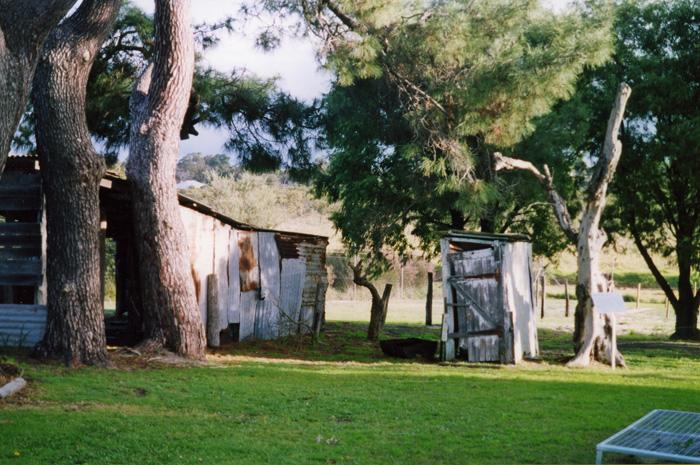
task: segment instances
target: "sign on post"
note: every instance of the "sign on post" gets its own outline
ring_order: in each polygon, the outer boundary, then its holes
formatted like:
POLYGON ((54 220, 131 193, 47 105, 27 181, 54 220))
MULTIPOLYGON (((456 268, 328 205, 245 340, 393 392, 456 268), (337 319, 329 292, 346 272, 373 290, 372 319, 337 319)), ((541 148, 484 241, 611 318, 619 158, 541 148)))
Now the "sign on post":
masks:
POLYGON ((623 313, 627 311, 623 297, 619 292, 608 292, 606 293, 592 293, 591 295, 596 311, 601 314, 623 313))
POLYGON ((600 314, 609 315, 612 327, 612 336, 611 365, 612 369, 615 369, 617 352, 616 343, 616 314, 620 314, 627 311, 623 297, 619 292, 608 292, 606 293, 592 293, 591 296, 596 311, 600 314))

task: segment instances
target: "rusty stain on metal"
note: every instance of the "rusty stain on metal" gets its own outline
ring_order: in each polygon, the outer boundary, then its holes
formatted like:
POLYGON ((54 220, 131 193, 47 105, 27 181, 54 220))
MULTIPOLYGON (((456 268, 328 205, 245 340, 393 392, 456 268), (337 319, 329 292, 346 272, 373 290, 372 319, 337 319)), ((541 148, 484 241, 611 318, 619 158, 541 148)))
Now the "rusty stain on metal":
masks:
POLYGON ((197 299, 198 305, 200 302, 200 292, 201 284, 199 278, 198 273, 194 264, 191 264, 191 273, 193 280, 195 288, 195 294, 197 299))
POLYGON ((240 291, 245 292, 257 289, 259 288, 257 268, 257 262, 251 236, 253 234, 246 232, 240 232, 238 244, 240 251, 239 267, 240 279, 240 291))

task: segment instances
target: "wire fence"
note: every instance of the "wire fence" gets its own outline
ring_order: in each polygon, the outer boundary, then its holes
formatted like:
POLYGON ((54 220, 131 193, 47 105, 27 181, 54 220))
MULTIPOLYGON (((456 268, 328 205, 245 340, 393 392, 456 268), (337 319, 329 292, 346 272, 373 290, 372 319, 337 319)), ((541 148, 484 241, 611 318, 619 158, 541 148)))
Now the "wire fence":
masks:
MULTIPOLYGON (((441 267, 439 263, 421 259, 412 259, 403 264, 397 261, 391 265, 391 269, 373 281, 378 288, 382 288, 386 283, 391 283, 393 287, 392 300, 425 300, 428 292, 428 274, 433 273, 433 299, 441 300, 442 296, 441 267)), ((533 288, 533 303, 538 314, 544 319, 547 299, 563 300, 565 316, 573 316, 576 300, 576 275, 565 275, 552 270, 540 260, 534 260, 532 266, 533 288)), ((637 280, 632 276, 608 273, 605 277, 610 282, 610 289, 621 293, 625 301, 632 304, 631 308, 639 309, 648 304, 666 305, 666 320, 671 316, 672 312, 668 298, 658 286, 642 279, 637 280)), ((370 300, 370 296, 367 290, 354 284, 350 264, 353 259, 341 254, 328 254, 327 259, 328 285, 327 300, 356 301, 370 300)))
MULTIPOLYGON (((428 283, 428 273, 433 273, 434 295, 442 295, 441 286, 441 269, 439 265, 426 260, 416 259, 403 263, 392 263, 391 269, 374 280, 378 288, 383 287, 385 283, 391 283, 393 287, 392 299, 425 299, 427 295, 428 283)), ((329 287, 327 293, 327 300, 366 300, 370 297, 367 290, 354 284, 351 269, 352 259, 340 254, 328 254, 326 263, 329 287)))

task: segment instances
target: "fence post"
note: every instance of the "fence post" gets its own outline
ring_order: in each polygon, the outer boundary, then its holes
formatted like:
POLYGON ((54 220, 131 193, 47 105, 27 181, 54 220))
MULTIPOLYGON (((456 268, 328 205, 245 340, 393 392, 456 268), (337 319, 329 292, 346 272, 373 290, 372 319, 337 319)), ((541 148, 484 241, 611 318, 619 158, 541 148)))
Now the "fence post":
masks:
POLYGON ((635 309, 637 309, 637 311, 640 307, 640 299, 641 283, 638 283, 637 287, 636 296, 636 305, 635 309))
POLYGON ((546 289, 546 283, 544 271, 541 276, 541 299, 540 303, 541 309, 541 319, 543 319, 545 315, 545 311, 546 289))
POLYGON ((564 283, 565 303, 565 317, 569 317, 570 313, 570 298, 569 294, 568 281, 565 280, 564 283))
POLYGON ((432 271, 427 273, 428 284, 426 302, 426 309, 425 322, 426 326, 432 325, 432 310, 433 288, 433 275, 432 271))
POLYGON ((536 308, 539 302, 540 296, 540 287, 541 281, 539 273, 534 278, 535 291, 534 289, 534 302, 533 304, 536 310, 536 308))
MULTIPOLYGON (((356 297, 356 285, 353 278, 352 283, 352 300, 354 301, 356 297)), ((354 257, 353 255, 353 266, 357 267, 358 261, 356 254, 354 257)))

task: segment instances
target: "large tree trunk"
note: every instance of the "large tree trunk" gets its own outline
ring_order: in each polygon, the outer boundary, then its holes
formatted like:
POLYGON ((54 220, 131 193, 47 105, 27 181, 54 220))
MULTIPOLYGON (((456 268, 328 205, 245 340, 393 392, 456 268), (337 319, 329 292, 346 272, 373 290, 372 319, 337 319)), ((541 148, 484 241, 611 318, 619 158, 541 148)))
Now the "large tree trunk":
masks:
MULTIPOLYGON (((587 366, 592 358, 605 363, 611 363, 612 357, 612 329, 609 318, 605 316, 598 315, 594 308, 591 293, 608 292, 607 282, 600 270, 600 255, 607 238, 603 230, 588 230, 584 233, 587 216, 585 214, 579 235, 577 261, 577 285, 576 289, 577 303, 575 314, 575 320, 574 345, 577 355, 568 365, 573 366, 587 366)), ((624 358, 616 349, 616 366, 624 366, 624 358)))
POLYGON ((179 136, 190 93, 194 66, 194 47, 189 12, 189 2, 185 0, 157 0, 154 18, 155 26, 155 58, 140 80, 132 96, 131 106, 132 120, 129 160, 127 166, 127 175, 132 187, 135 233, 138 255, 146 337, 145 346, 163 346, 185 357, 200 358, 204 356, 205 346, 204 330, 195 295, 195 288, 190 272, 188 247, 184 227, 180 216, 175 177, 176 163, 179 152, 179 136))
MULTIPOLYGON (((691 279, 692 271, 691 261, 692 253, 692 246, 679 240, 676 249, 676 256, 679 272, 678 296, 656 265, 641 237, 636 225, 636 218, 633 217, 630 225, 631 233, 637 248, 658 284, 666 296, 674 310, 676 317, 675 330, 671 337, 673 339, 684 339, 697 340, 700 336, 697 325, 698 310, 700 306, 700 291, 696 291, 694 296, 691 279)), ((678 237, 692 237, 692 233, 684 231, 678 237)))
POLYGON ((42 46, 48 35, 75 2, 74 0, 0 0, 0 173, 4 170, 12 139, 26 107, 32 83, 32 79, 42 46))
MULTIPOLYGON (((583 325, 578 327, 574 335, 574 343, 577 350, 576 356, 569 362, 568 366, 588 366, 592 359, 605 363, 612 363, 613 344, 610 320, 607 315, 602 316, 596 311, 591 298, 591 293, 607 291, 607 286, 600 270, 600 255, 608 236, 599 226, 606 203, 607 190, 616 170, 622 151, 622 145, 618 137, 628 99, 631 93, 630 87, 621 83, 608 121, 603 149, 596 165, 589 185, 587 201, 578 231, 577 258, 578 267, 576 321, 583 321, 583 325)), ((615 346, 616 365, 625 366, 624 359, 615 346)))
POLYGON ((370 320, 368 327, 368 340, 377 341, 383 330, 386 320, 388 308, 388 304, 392 288, 392 285, 387 283, 381 296, 379 294, 377 290, 373 285, 371 290, 367 285, 366 287, 371 291, 372 297, 370 320))
POLYGON ((33 102, 37 121, 36 133, 47 212, 47 263, 48 309, 46 334, 35 351, 41 356, 63 359, 72 365, 104 363, 107 359, 101 286, 99 185, 104 169, 103 158, 94 150, 85 118, 86 86, 94 58, 111 30, 122 0, 85 0, 74 14, 54 29, 45 44, 34 80, 33 102))
POLYGON ((697 340, 700 336, 700 333, 697 328, 698 318, 698 307, 700 303, 700 292, 696 296, 693 291, 691 258, 693 253, 692 246, 679 243, 677 247, 677 259, 679 271, 678 292, 678 297, 670 300, 676 316, 675 330, 671 337, 673 339, 697 340))
MULTIPOLYGON (((591 293, 607 291, 607 286, 600 270, 600 255, 607 238, 605 231, 599 226, 606 203, 607 190, 616 170, 622 151, 622 145, 618 137, 627 101, 631 93, 630 87, 623 83, 619 87, 615 102, 608 121, 603 149, 595 166, 587 189, 586 204, 578 229, 574 227, 567 205, 554 187, 553 179, 548 167, 544 165, 544 173, 540 172, 533 164, 527 161, 506 157, 496 153, 495 170, 525 170, 530 172, 544 185, 558 221, 562 229, 571 242, 577 245, 577 303, 575 319, 574 344, 577 355, 569 362, 569 366, 588 366, 593 359, 610 364, 613 346, 612 331, 609 318, 598 313, 595 308, 591 297, 591 293)), ((616 365, 625 366, 624 359, 616 349, 616 365)))

